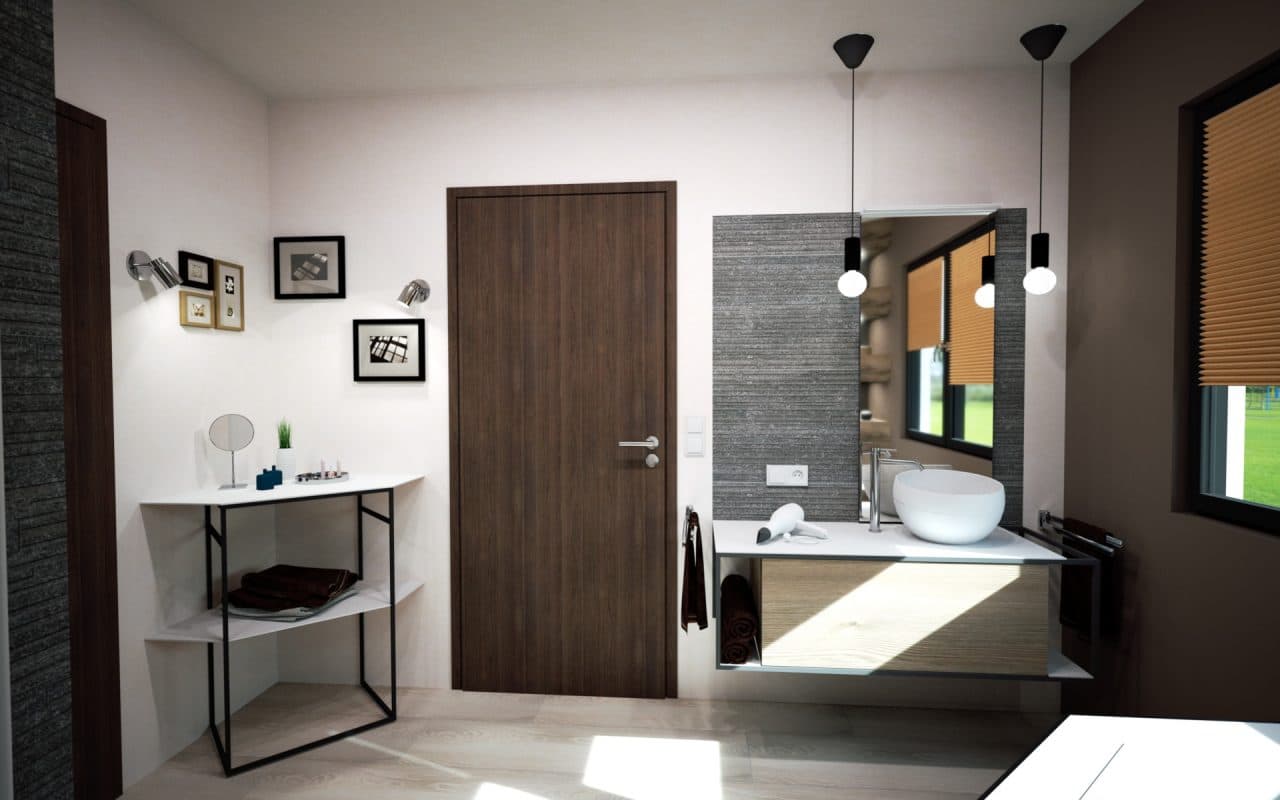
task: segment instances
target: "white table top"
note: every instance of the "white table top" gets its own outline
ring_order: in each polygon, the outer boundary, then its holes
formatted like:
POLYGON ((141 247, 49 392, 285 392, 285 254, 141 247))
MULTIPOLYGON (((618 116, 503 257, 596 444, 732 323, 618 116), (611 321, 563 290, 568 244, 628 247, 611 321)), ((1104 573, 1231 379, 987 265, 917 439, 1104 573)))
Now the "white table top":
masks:
POLYGON ((1056 563, 1064 560, 1063 556, 1029 539, 999 528, 982 541, 967 545, 946 545, 929 542, 914 536, 901 524, 884 524, 880 533, 870 533, 867 523, 813 522, 827 530, 830 538, 825 540, 796 535, 789 541, 779 538, 762 545, 756 543, 757 534, 764 521, 715 520, 713 527, 715 556, 760 558, 771 557, 828 559, 833 558, 898 561, 1011 564, 1056 563))
POLYGON ((207 505, 229 507, 315 498, 364 492, 375 492, 397 487, 423 479, 422 474, 377 474, 355 473, 346 481, 330 482, 286 483, 269 490, 259 492, 254 485, 254 475, 248 476, 249 487, 241 489, 197 488, 146 499, 140 504, 147 505, 202 506, 207 505))
POLYGON ((1080 800, 1133 800, 1137 798, 1187 799, 1228 798, 1235 800, 1274 800, 1280 796, 1280 724, 1122 717, 1070 716, 987 795, 992 800, 1080 800))

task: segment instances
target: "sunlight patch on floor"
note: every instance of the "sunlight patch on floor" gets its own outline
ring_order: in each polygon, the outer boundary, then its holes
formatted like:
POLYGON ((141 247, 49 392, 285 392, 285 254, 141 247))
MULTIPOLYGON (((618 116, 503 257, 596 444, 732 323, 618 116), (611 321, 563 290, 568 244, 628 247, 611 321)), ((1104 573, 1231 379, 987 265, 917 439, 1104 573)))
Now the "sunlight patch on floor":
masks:
POLYGON ((719 742, 710 740, 609 736, 594 736, 582 781, 585 786, 631 800, 676 800, 680 798, 696 798, 700 800, 719 800, 722 796, 719 742))
POLYGON ((344 741, 397 758, 403 761, 439 771, 457 778, 468 779, 472 777, 469 773, 459 770, 410 754, 395 750, 365 739, 353 736, 345 739, 344 741))
POLYGON ((545 797, 502 785, 485 782, 479 787, 477 792, 474 796, 474 800, 548 800, 545 797))

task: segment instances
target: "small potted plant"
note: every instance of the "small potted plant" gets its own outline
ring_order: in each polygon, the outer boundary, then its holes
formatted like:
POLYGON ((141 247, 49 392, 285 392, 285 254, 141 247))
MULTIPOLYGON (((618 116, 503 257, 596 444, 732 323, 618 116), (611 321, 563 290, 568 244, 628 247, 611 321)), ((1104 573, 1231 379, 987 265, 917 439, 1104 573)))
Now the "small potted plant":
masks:
POLYGON ((282 419, 277 425, 278 443, 276 466, 281 471, 283 480, 287 482, 293 482, 296 476, 296 459, 295 452, 292 446, 292 426, 286 419, 282 419))

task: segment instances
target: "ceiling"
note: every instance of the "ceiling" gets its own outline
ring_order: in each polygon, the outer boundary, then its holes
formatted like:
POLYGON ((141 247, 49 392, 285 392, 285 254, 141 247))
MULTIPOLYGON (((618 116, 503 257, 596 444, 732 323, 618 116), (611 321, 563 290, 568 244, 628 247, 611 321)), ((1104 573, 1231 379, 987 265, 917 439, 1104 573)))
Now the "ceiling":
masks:
POLYGON ((523 87, 574 86, 834 73, 843 70, 830 44, 849 31, 872 33, 877 42, 864 64, 866 70, 934 70, 1027 65, 1032 62, 1017 40, 1025 30, 1052 21, 1069 29, 1052 62, 1070 62, 1138 4, 1136 0, 496 0, 132 0, 160 22, 272 98, 302 98, 523 87))

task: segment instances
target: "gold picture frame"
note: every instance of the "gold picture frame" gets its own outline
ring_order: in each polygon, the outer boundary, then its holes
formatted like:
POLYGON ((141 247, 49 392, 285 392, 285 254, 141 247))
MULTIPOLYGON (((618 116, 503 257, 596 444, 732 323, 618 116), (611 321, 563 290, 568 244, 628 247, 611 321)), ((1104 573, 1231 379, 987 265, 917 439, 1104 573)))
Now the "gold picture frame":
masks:
POLYGON ((215 280, 214 289, 217 300, 215 305, 216 315, 216 324, 217 329, 240 332, 244 331, 244 305, 243 266, 223 261, 215 261, 215 280))
POLYGON ((215 300, 213 296, 207 293, 183 290, 179 291, 180 312, 180 324, 187 327, 206 328, 213 328, 215 320, 215 300))

